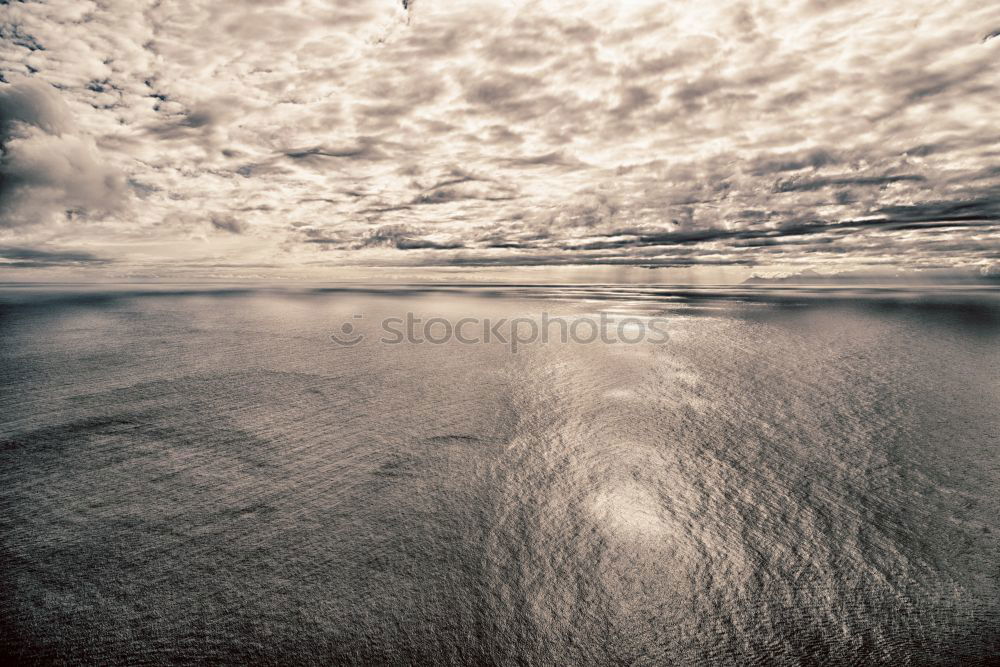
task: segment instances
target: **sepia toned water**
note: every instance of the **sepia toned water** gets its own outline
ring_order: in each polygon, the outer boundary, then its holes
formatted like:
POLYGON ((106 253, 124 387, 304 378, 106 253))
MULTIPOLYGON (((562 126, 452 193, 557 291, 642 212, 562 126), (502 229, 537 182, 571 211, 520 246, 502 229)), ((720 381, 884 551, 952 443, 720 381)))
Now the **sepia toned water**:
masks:
POLYGON ((626 288, 151 289, 143 291, 8 286, 0 291, 0 644, 4 656, 26 662, 172 663, 613 664, 665 665, 990 664, 1000 653, 1000 310, 995 293, 626 288), (610 344, 552 340, 511 349, 502 343, 380 344, 379 321, 408 312, 449 319, 558 316, 664 318, 666 343, 610 344), (366 338, 352 347, 329 339, 347 321, 366 338))

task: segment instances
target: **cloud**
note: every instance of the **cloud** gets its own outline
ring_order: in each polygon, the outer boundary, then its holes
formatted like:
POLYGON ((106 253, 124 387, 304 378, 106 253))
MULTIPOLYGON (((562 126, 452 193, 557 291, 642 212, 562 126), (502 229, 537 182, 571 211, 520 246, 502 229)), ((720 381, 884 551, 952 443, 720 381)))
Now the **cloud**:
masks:
POLYGON ((104 243, 148 266, 186 265, 212 253, 249 265, 335 261, 347 264, 630 264, 653 266, 804 264, 820 268, 847 263, 979 267, 993 258, 1000 133, 994 128, 997 48, 990 9, 972 0, 948 4, 920 0, 890 7, 868 2, 823 0, 794 3, 584 3, 555 0, 385 2, 381 0, 254 2, 182 0, 114 0, 102 3, 10 3, 0 24, 0 88, 3 140, 1 232, 12 246, 104 243))
POLYGON ((377 146, 377 141, 370 137, 359 137, 354 144, 342 147, 331 147, 319 146, 287 150, 284 155, 294 160, 311 162, 321 167, 321 163, 315 159, 320 158, 349 159, 379 159, 386 156, 377 146))
POLYGON ((0 267, 31 268, 39 268, 57 266, 101 265, 111 263, 108 259, 100 257, 88 252, 82 251, 48 250, 36 248, 9 246, 0 246, 0 267))
POLYGON ((246 230, 246 225, 234 216, 222 214, 211 215, 209 219, 211 225, 214 229, 234 234, 243 234, 246 230))
POLYGON ((159 119, 147 126, 146 130, 154 139, 182 142, 201 145, 208 152, 220 150, 220 146, 224 145, 228 136, 226 130, 227 124, 237 118, 243 106, 238 98, 230 95, 196 103, 191 107, 169 115, 167 119, 159 119))
POLYGON ((909 223, 977 221, 1000 221, 1000 191, 992 196, 962 201, 932 201, 915 204, 895 205, 881 208, 877 211, 884 216, 887 221, 909 223))
POLYGON ((56 90, 47 84, 34 80, 22 80, 0 87, 0 151, 0 225, 7 227, 25 226, 44 223, 57 214, 76 214, 107 213, 118 208, 125 190, 125 180, 120 172, 103 164, 93 140, 89 137, 78 135, 69 111, 56 90))
POLYGON ((36 127, 50 134, 62 134, 71 130, 73 124, 68 109, 53 88, 38 80, 24 79, 15 84, 0 87, 0 121, 3 125, 6 134, 14 132, 18 123, 36 127))
POLYGON ((900 175, 870 177, 860 176, 835 176, 819 178, 794 178, 775 182, 775 190, 779 192, 808 191, 817 190, 825 188, 851 186, 879 187, 890 184, 910 181, 915 182, 925 181, 924 177, 918 174, 904 174, 900 175))
POLYGON ((421 237, 418 230, 402 225, 383 225, 365 234, 355 247, 364 248, 387 246, 402 250, 439 249, 453 249, 463 247, 460 242, 452 242, 421 237))

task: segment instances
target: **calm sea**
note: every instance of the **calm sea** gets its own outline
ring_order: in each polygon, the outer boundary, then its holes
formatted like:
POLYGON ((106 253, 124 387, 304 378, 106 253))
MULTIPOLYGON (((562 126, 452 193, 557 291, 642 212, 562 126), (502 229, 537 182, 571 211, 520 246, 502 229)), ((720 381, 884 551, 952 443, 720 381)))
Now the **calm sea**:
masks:
POLYGON ((23 662, 173 663, 610 664, 664 665, 989 664, 1000 655, 1000 306, 996 292, 686 289, 643 287, 387 287, 330 289, 76 288, 6 286, 0 294, 0 653, 23 662), (559 339, 525 344, 382 342, 381 321, 408 313, 457 321, 508 318, 630 321, 634 330, 657 318, 667 340, 606 343, 559 339), (345 322, 359 343, 339 346, 345 322))

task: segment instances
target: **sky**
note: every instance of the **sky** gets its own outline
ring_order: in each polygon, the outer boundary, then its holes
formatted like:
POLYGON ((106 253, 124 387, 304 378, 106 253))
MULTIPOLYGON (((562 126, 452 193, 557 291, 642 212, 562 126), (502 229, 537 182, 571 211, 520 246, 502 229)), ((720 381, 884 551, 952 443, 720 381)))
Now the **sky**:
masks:
POLYGON ((619 2, 409 0, 224 0, 62 0, 0 4, 0 280, 299 278, 341 280, 416 277, 722 282, 799 272, 1000 275, 1000 12, 980 0, 884 2, 844 0, 619 2))

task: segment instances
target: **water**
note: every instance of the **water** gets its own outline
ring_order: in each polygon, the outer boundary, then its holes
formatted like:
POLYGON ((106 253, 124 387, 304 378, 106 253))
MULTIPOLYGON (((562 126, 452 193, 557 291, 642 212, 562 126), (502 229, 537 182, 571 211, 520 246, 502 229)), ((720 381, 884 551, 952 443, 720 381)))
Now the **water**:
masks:
POLYGON ((260 289, 256 290, 5 288, 0 296, 0 579, 0 640, 5 656, 33 662, 335 662, 547 664, 990 664, 1000 652, 1000 400, 1000 308, 995 293, 682 290, 651 288, 260 289), (522 346, 514 355, 505 344, 381 344, 376 333, 381 318, 409 312, 448 318, 628 315, 665 317, 668 342, 628 345, 553 341, 522 346), (354 347, 339 347, 328 338, 346 321, 367 337, 354 347))

